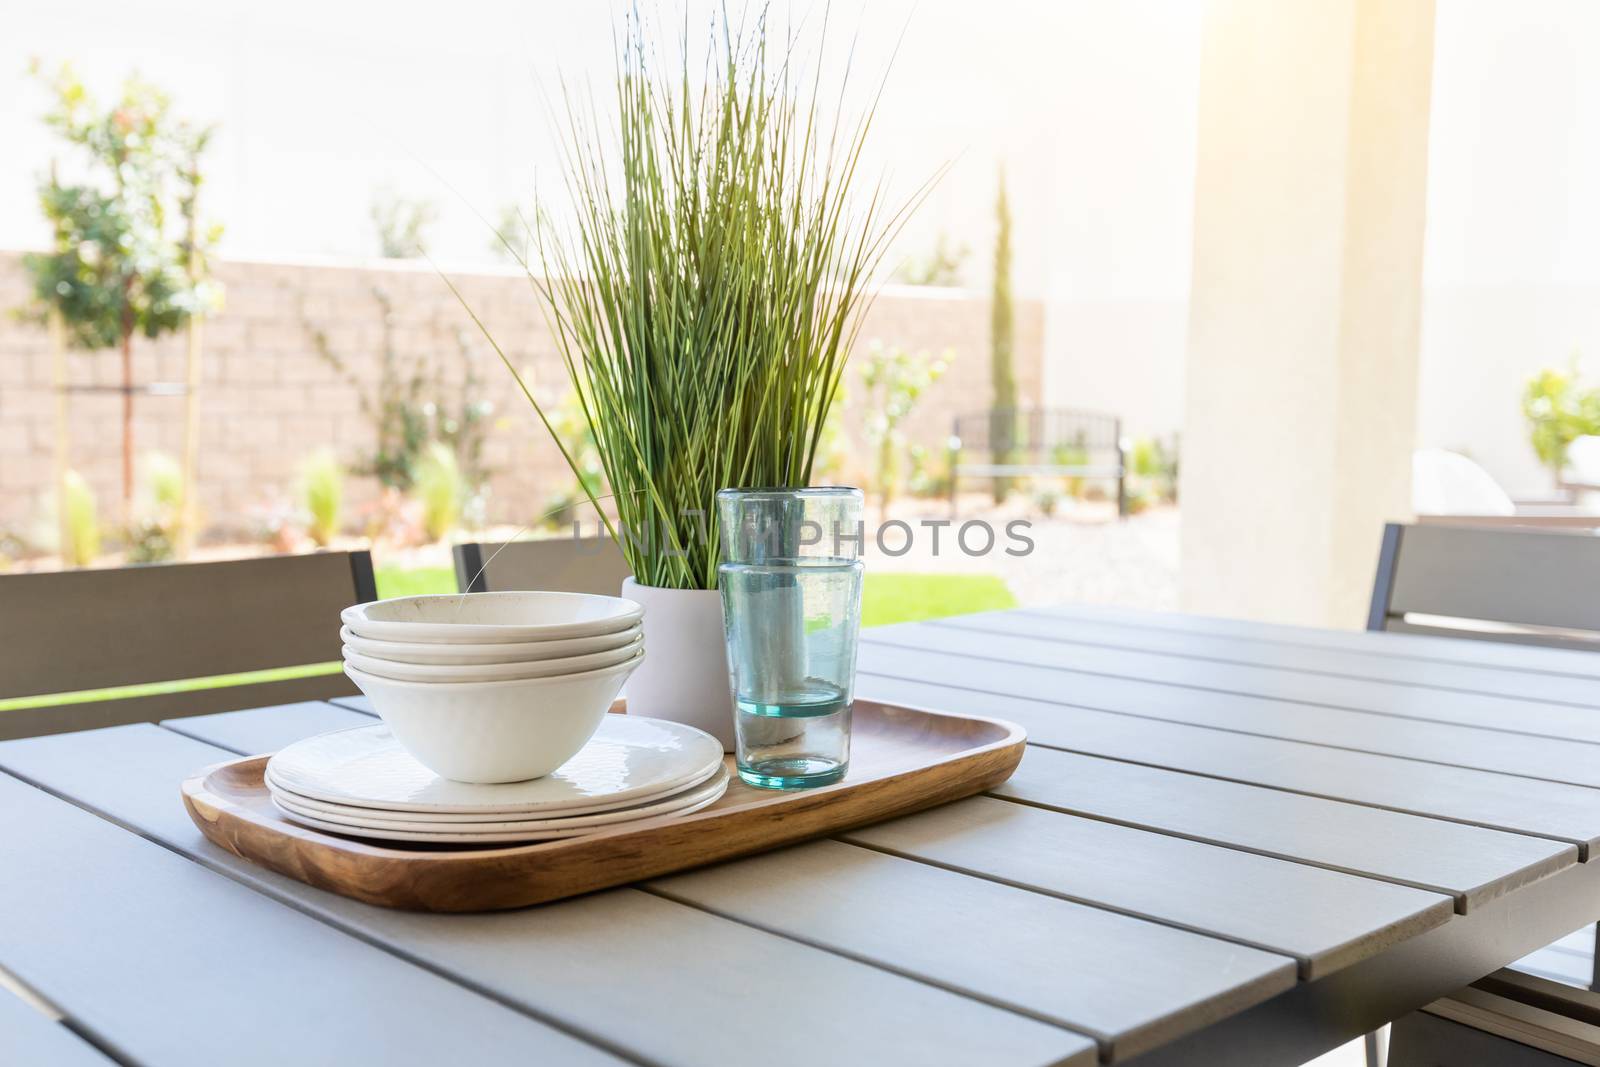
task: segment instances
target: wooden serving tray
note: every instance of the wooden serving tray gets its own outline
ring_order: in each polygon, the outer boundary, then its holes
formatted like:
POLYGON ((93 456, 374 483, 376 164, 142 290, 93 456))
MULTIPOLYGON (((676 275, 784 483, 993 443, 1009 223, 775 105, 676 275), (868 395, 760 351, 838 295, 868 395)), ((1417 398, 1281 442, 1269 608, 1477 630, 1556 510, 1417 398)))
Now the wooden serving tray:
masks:
POLYGON ((1011 723, 859 700, 854 703, 851 765, 843 781, 809 790, 775 791, 750 787, 733 775, 732 756, 725 757, 732 777, 727 793, 712 806, 686 817, 663 816, 577 838, 509 846, 386 845, 325 833, 289 822, 273 806, 262 777, 268 756, 248 757, 213 766, 182 783, 185 808, 208 839, 238 856, 311 885, 375 905, 433 912, 489 911, 533 905, 750 854, 910 813, 981 792, 1007 780, 1019 763, 1025 742, 1024 729, 1011 723))

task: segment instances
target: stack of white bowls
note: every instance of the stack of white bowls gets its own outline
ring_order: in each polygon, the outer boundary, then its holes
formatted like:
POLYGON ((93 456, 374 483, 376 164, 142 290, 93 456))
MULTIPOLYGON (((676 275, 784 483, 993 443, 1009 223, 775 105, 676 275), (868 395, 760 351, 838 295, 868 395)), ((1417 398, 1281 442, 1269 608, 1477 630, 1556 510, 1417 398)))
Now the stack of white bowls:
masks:
POLYGON ((466 783, 504 783, 546 776, 579 752, 594 734, 629 675, 643 659, 642 608, 635 602, 615 597, 562 592, 503 592, 397 598, 353 606, 342 612, 345 672, 371 701, 402 747, 424 767, 446 778, 466 783))

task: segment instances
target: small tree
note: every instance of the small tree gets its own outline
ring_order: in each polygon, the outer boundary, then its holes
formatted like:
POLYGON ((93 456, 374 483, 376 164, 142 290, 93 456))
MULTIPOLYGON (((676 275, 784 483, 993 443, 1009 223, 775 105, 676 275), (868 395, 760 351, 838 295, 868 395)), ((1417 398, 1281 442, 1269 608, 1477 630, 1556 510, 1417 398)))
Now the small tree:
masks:
POLYGON ((907 285, 956 287, 963 283, 963 268, 970 251, 966 244, 952 244, 945 232, 939 231, 932 249, 924 256, 909 257, 898 266, 893 275, 894 281, 907 285))
POLYGON ((899 426, 911 412, 925 391, 943 376, 954 354, 948 351, 936 359, 923 352, 911 353, 902 348, 887 348, 875 341, 868 351, 862 377, 869 410, 867 433, 876 455, 876 486, 881 514, 886 515, 900 478, 900 459, 906 442, 899 426))
POLYGON ((534 216, 532 210, 526 211, 515 202, 502 205, 493 227, 493 233, 488 243, 489 250, 495 257, 520 266, 525 266, 532 251, 532 229, 529 219, 534 216))
MULTIPOLYGON (((991 315, 991 371, 993 398, 992 402, 990 443, 994 462, 999 465, 1011 462, 1015 444, 1017 393, 1013 362, 1015 326, 1011 287, 1011 222, 1003 167, 1000 172, 996 210, 997 222, 991 315)), ((1002 477, 993 480, 993 497, 996 504, 1003 503, 1010 490, 1010 479, 1002 477)))
POLYGON ((383 258, 406 259, 424 256, 428 248, 428 232, 438 220, 438 207, 433 201, 423 198, 407 198, 388 190, 381 190, 374 195, 370 210, 370 216, 378 239, 380 254, 383 258))
POLYGON ((51 90, 55 100, 43 121, 78 151, 79 179, 63 183, 54 167, 40 187, 41 206, 53 232, 51 251, 23 257, 40 306, 58 312, 70 344, 83 350, 120 349, 122 366, 122 486, 125 512, 131 504, 134 482, 132 341, 137 334, 152 340, 219 306, 222 290, 206 276, 205 257, 221 233, 220 226, 200 227, 195 213, 201 180, 199 162, 213 131, 173 118, 169 96, 136 76, 125 81, 119 101, 102 109, 68 65, 45 77, 36 63, 33 70, 51 90))

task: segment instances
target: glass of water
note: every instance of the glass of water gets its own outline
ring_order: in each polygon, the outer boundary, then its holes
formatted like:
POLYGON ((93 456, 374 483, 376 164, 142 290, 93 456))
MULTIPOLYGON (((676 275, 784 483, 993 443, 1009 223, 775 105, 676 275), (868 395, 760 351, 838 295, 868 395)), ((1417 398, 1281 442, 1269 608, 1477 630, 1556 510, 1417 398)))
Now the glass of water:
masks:
POLYGON ((717 498, 724 561, 719 568, 730 674, 735 706, 738 774, 750 785, 781 789, 807 788, 840 780, 848 769, 852 696, 859 628, 862 577, 862 493, 848 488, 722 490, 717 498))

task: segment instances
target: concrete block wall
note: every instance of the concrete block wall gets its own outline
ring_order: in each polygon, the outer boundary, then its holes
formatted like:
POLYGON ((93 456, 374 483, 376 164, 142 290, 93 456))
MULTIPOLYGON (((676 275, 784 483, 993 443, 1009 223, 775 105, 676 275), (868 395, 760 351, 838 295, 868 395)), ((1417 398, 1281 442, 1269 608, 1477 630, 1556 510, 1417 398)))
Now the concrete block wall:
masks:
MULTIPOLYGON (((378 288, 393 301, 395 355, 402 365, 431 359, 448 394, 459 388, 464 358, 473 360, 495 411, 483 458, 491 471, 491 520, 524 522, 572 482, 557 452, 508 373, 438 276, 425 265, 382 261, 357 265, 230 262, 216 265, 227 290, 226 309, 205 324, 197 491, 209 539, 250 539, 274 502, 290 499, 298 466, 309 453, 331 446, 352 466, 369 452, 374 430, 360 411, 360 397, 378 382, 383 338, 378 288), (352 385, 318 354, 312 338, 318 329, 360 385, 352 385)), ((0 527, 34 539, 46 532, 53 498, 54 405, 50 345, 45 329, 9 313, 30 303, 30 286, 18 253, 0 253, 0 431, 0 527)), ((859 339, 956 354, 951 369, 906 423, 909 438, 938 451, 956 411, 982 410, 989 403, 988 304, 985 295, 956 290, 889 288, 873 302, 859 339)), ((506 273, 451 275, 459 288, 543 403, 558 404, 567 391, 565 372, 526 277, 506 273)), ((112 520, 120 511, 121 431, 120 396, 81 393, 70 398, 71 463, 96 489, 102 516, 112 520)), ((136 400, 135 449, 182 453, 184 403, 177 398, 141 397, 136 400)), ((1036 401, 1041 393, 1044 320, 1039 302, 1018 303, 1019 395, 1036 401)), ((136 381, 182 381, 185 341, 181 336, 134 343, 136 381)), ((74 383, 118 385, 119 361, 115 352, 70 352, 67 372, 74 383)), ((848 369, 846 426, 865 471, 868 459, 861 437, 865 402, 857 368, 848 369)), ((373 478, 352 478, 346 493, 356 507, 377 495, 373 478)))

